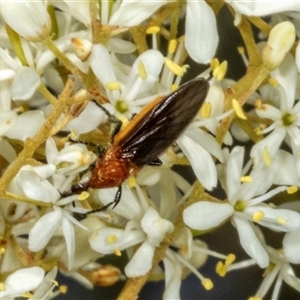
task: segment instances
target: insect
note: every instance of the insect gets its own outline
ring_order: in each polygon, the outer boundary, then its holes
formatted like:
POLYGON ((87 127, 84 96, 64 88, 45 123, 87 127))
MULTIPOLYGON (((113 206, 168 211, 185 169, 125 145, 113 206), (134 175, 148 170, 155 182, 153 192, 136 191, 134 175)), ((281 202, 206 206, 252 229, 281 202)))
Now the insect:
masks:
MULTIPOLYGON (((121 198, 121 184, 128 178, 137 172, 146 165, 159 165, 158 157, 166 151, 176 140, 193 120, 201 107, 205 99, 209 89, 209 83, 203 78, 199 78, 181 85, 179 89, 167 96, 159 97, 149 104, 138 114, 132 119, 124 129, 118 131, 109 145, 104 150, 100 152, 98 160, 91 170, 91 176, 87 182, 83 182, 72 185, 70 192, 63 193, 63 195, 77 194, 89 188, 103 188, 118 187, 118 190, 113 201, 101 208, 103 211, 113 204, 113 208, 118 204, 121 198)), ((113 116, 108 115, 109 119, 113 116)), ((109 113, 104 109, 107 114, 109 113)))

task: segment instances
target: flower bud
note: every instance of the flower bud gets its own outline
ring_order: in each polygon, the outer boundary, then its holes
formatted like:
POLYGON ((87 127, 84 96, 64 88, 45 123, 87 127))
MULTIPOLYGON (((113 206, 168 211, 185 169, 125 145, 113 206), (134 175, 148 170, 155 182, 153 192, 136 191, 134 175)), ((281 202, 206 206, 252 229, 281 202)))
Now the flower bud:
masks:
POLYGON ((111 286, 113 285, 120 280, 121 277, 121 273, 119 269, 109 264, 102 266, 96 270, 92 271, 90 275, 90 279, 92 283, 98 286, 111 286))
POLYGON ((89 56, 91 52, 93 44, 89 41, 85 39, 75 38, 71 38, 72 46, 74 52, 79 59, 84 62, 89 56))
POLYGON ((295 26, 290 22, 286 21, 281 23, 280 23, 273 28, 270 33, 268 41, 262 51, 262 57, 264 65, 270 70, 273 70, 279 66, 293 45, 295 41, 295 26))

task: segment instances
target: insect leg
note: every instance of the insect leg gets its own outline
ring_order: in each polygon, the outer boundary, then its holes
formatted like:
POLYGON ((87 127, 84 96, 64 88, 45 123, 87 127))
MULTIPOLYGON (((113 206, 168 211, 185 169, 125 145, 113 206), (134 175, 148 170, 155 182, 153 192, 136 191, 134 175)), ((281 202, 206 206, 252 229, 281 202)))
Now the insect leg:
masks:
POLYGON ((123 187, 119 186, 117 192, 113 201, 98 209, 92 210, 86 213, 86 214, 90 214, 103 211, 107 210, 112 204, 112 209, 116 207, 119 202, 120 202, 122 193, 122 188, 123 187))
POLYGON ((110 114, 110 112, 96 101, 94 99, 93 101, 94 103, 103 110, 106 115, 107 115, 108 119, 110 122, 115 124, 116 125, 112 128, 112 132, 111 134, 112 140, 113 140, 115 136, 120 130, 122 125, 122 121, 115 117, 114 115, 110 114))
POLYGON ((70 196, 76 194, 80 194, 82 192, 87 190, 89 186, 88 183, 89 182, 78 182, 80 183, 73 184, 70 189, 70 190, 63 192, 60 193, 62 197, 65 197, 70 196))

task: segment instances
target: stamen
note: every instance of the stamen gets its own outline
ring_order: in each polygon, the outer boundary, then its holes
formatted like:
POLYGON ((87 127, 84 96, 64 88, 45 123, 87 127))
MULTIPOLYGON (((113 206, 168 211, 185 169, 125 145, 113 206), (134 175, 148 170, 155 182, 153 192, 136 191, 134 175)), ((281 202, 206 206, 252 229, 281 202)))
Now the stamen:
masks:
POLYGON ((269 167, 272 165, 272 159, 269 152, 267 147, 266 146, 263 150, 263 159, 266 165, 269 167))
POLYGON ((227 257, 225 261, 225 265, 229 266, 230 265, 234 262, 236 258, 235 254, 230 253, 227 257))
POLYGON ((115 249, 114 250, 114 254, 117 256, 121 256, 121 251, 117 248, 115 249))
POLYGON ((176 75, 181 77, 182 76, 184 75, 184 70, 179 65, 174 63, 173 61, 166 57, 165 58, 165 63, 167 67, 170 71, 176 75))
MULTIPOLYGON (((171 89, 172 92, 176 91, 179 87, 177 84, 172 84, 171 89)), ((299 155, 300 155, 300 154, 299 153, 299 155)))
POLYGON ((129 188, 132 188, 136 186, 136 181, 134 177, 130 177, 128 180, 128 184, 129 188))
POLYGON ((213 69, 213 74, 214 78, 218 81, 221 81, 225 76, 227 71, 228 65, 227 61, 223 61, 221 64, 213 69))
POLYGON ((298 191, 298 187, 296 186, 291 186, 287 189, 287 193, 290 194, 296 193, 298 191))
POLYGON ((236 99, 232 99, 232 105, 234 110, 236 114, 240 119, 247 120, 247 118, 244 113, 240 104, 236 99))
POLYGON ((245 48, 241 46, 237 47, 237 49, 239 54, 244 54, 245 52, 245 48))
POLYGON ((202 284, 206 290, 211 290, 213 287, 213 283, 209 278, 205 278, 205 279, 201 281, 202 284))
POLYGON ((140 78, 144 80, 145 79, 147 78, 147 71, 145 67, 145 66, 142 61, 139 61, 138 66, 138 74, 140 78))
POLYGON ((212 70, 213 70, 220 65, 219 60, 217 58, 213 58, 210 63, 210 66, 212 70))
POLYGON ((6 291, 6 288, 4 283, 2 282, 0 282, 0 291, 6 291))
POLYGON ((281 217, 277 217, 276 219, 277 223, 281 224, 282 225, 286 225, 288 221, 285 219, 281 217))
POLYGON ((244 183, 251 183, 253 180, 251 176, 242 176, 241 178, 240 176, 240 181, 244 183))
POLYGON ((112 244, 116 242, 117 238, 117 236, 112 234, 113 235, 109 235, 107 238, 107 242, 110 244, 112 244))
POLYGON ((29 292, 26 292, 21 296, 28 299, 32 299, 33 298, 33 294, 29 292))
POLYGON ((160 31, 160 27, 158 26, 152 26, 148 28, 147 27, 146 34, 155 34, 159 32, 160 31))
POLYGON ((168 45, 168 53, 170 54, 174 54, 176 50, 177 46, 178 43, 176 39, 172 39, 172 41, 171 39, 168 45))
POLYGON ((120 90, 121 86, 120 82, 110 82, 106 84, 106 88, 109 90, 113 91, 116 90, 120 90))
POLYGON ((202 118, 209 118, 211 115, 212 108, 212 104, 209 102, 203 102, 205 103, 201 106, 200 110, 200 114, 202 118))
POLYGON ((217 274, 221 277, 224 277, 226 275, 227 271, 227 266, 220 261, 219 261, 216 266, 216 270, 215 270, 217 274))
POLYGON ((269 78, 268 82, 270 82, 268 83, 274 87, 276 87, 280 84, 279 83, 275 78, 269 78))
POLYGON ((58 281, 54 279, 50 279, 51 282, 56 286, 60 285, 59 284, 58 281))
POLYGON ((253 213, 252 218, 253 221, 256 222, 260 222, 263 218, 265 216, 264 212, 260 211, 253 213))
POLYGON ((90 195, 88 192, 84 191, 78 196, 77 200, 82 201, 87 199, 90 195))
POLYGON ((174 254, 180 262, 193 272, 200 280, 202 284, 205 288, 205 289, 209 290, 213 288, 213 284, 211 280, 207 278, 203 277, 199 271, 190 263, 186 260, 180 255, 176 253, 174 253, 174 254))
POLYGON ((66 285, 61 285, 59 286, 59 290, 62 294, 66 294, 68 290, 68 286, 66 285))

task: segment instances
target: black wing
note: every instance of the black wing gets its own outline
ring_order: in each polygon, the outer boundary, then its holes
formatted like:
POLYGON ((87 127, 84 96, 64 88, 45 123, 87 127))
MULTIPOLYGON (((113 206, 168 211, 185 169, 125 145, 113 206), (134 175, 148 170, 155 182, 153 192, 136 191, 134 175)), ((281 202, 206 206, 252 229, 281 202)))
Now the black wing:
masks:
POLYGON ((122 157, 130 157, 133 163, 138 166, 142 166, 148 164, 164 152, 167 148, 171 146, 193 120, 201 107, 205 99, 209 89, 209 84, 204 78, 199 78, 183 85, 177 90, 153 106, 149 112, 137 122, 134 126, 119 144, 122 157))

